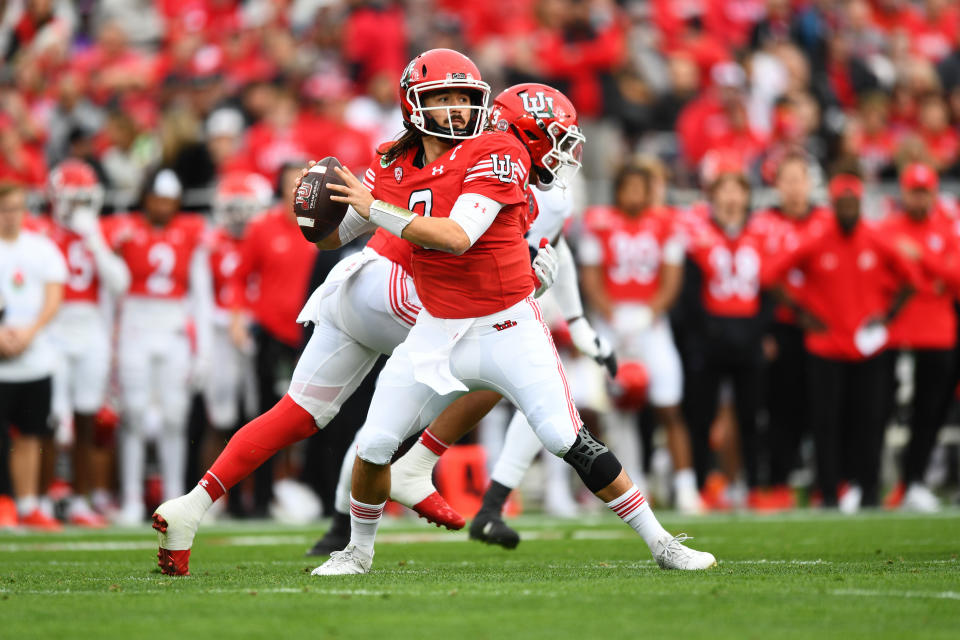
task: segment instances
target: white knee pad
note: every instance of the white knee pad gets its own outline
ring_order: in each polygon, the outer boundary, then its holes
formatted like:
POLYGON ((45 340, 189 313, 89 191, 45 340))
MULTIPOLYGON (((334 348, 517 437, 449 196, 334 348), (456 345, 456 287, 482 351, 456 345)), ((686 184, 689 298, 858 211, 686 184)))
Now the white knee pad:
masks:
POLYGON ((562 417, 558 419, 549 418, 541 422, 534 429, 537 436, 545 448, 551 453, 559 457, 563 457, 570 449, 576 440, 577 434, 571 429, 569 421, 562 417))
POLYGON ((388 465, 399 447, 400 441, 395 434, 381 429, 364 427, 359 433, 357 440, 357 456, 367 462, 377 465, 388 465))

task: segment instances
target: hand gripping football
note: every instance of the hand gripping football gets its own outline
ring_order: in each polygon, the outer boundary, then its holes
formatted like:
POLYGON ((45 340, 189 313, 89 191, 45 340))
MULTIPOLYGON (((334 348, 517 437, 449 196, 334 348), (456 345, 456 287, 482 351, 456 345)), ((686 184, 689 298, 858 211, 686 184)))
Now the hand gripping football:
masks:
POLYGON ((296 193, 294 209, 301 232, 309 242, 318 242, 336 230, 346 213, 348 205, 331 200, 330 195, 340 195, 328 189, 327 184, 345 184, 335 173, 334 168, 343 166, 335 157, 326 157, 310 168, 308 173, 302 179, 296 193))

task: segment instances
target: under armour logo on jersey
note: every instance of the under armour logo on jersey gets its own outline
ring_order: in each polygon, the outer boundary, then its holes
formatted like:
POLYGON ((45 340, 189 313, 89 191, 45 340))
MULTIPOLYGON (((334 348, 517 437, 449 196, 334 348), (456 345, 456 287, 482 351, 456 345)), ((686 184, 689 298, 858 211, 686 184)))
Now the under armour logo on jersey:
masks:
POLYGON ((440 166, 432 168, 432 174, 433 176, 440 175, 442 174, 444 170, 444 166, 440 164, 440 166))
POLYGON ((533 115, 539 117, 553 117, 553 97, 547 97, 543 91, 539 91, 531 98, 530 93, 524 92, 519 95, 523 104, 524 110, 533 115))
POLYGON ((508 320, 500 323, 495 323, 493 326, 498 332, 503 330, 508 329, 517 325, 517 322, 512 320, 508 320))
POLYGON ((503 159, 500 158, 499 154, 490 154, 492 165, 492 171, 501 182, 509 183, 513 181, 513 168, 510 154, 505 154, 503 159))

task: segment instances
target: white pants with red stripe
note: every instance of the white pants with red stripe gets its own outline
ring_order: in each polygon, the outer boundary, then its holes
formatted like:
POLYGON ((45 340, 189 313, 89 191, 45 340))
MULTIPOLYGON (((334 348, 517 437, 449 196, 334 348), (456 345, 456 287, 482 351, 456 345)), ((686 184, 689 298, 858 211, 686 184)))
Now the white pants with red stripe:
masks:
POLYGON ((315 327, 293 373, 288 393, 295 402, 313 415, 319 428, 324 427, 338 412, 372 368, 381 354, 389 354, 406 338, 420 310, 419 301, 411 277, 400 266, 370 250, 345 258, 334 267, 324 284, 312 295, 299 319, 314 323, 315 327))
POLYGON ((563 456, 573 444, 582 423, 570 394, 564 371, 538 304, 530 297, 500 312, 472 320, 463 332, 452 336, 453 344, 445 361, 437 363, 432 356, 443 351, 450 337, 436 330, 443 323, 423 310, 405 342, 395 349, 380 375, 367 419, 358 437, 358 454, 361 459, 380 465, 387 465, 403 440, 424 428, 450 403, 468 390, 488 389, 500 393, 524 414, 543 445, 554 455, 563 456), (447 370, 465 389, 441 393, 435 386, 444 387, 438 383, 418 382, 416 372, 426 358, 439 370, 447 370))

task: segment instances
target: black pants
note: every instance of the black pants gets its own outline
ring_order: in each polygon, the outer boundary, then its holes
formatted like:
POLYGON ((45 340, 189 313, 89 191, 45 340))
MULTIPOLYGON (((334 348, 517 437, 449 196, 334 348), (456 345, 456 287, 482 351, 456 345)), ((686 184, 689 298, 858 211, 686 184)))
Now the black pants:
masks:
POLYGON ((954 350, 914 350, 914 393, 910 423, 911 436, 903 460, 903 479, 906 484, 922 481, 940 428, 944 421, 953 392, 954 350))
POLYGON ((776 323, 769 330, 777 346, 777 357, 768 364, 766 372, 766 402, 769 420, 770 464, 770 485, 785 485, 790 472, 794 467, 801 439, 807 428, 806 357, 803 331, 794 324, 776 323))
POLYGON ((733 385, 734 397, 734 410, 738 424, 743 462, 747 482, 750 487, 758 486, 757 412, 759 401, 761 363, 759 355, 754 359, 732 360, 709 356, 698 362, 690 362, 685 377, 684 411, 690 433, 694 466, 701 488, 713 465, 709 444, 709 431, 717 415, 719 387, 723 379, 729 379, 733 385))
POLYGON ((828 359, 809 354, 807 360, 807 388, 809 392, 809 418, 815 441, 818 485, 823 498, 824 506, 837 506, 837 486, 846 468, 851 479, 858 483, 863 493, 862 504, 866 506, 877 506, 880 458, 884 431, 885 398, 888 391, 886 368, 890 354, 885 353, 863 361, 847 361, 828 359), (844 447, 844 440, 852 446, 844 447))
MULTIPOLYGON (((285 387, 278 386, 288 382, 299 358, 299 348, 286 344, 261 327, 255 326, 253 332, 256 346, 255 369, 258 389, 260 414, 265 413, 277 403, 286 391, 285 387)), ((260 516, 266 515, 273 491, 274 472, 273 457, 258 468, 254 473, 254 515, 260 516)))

